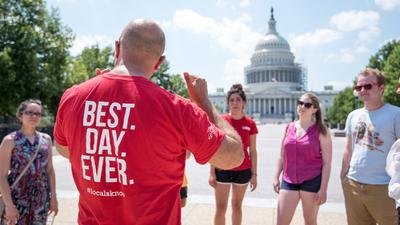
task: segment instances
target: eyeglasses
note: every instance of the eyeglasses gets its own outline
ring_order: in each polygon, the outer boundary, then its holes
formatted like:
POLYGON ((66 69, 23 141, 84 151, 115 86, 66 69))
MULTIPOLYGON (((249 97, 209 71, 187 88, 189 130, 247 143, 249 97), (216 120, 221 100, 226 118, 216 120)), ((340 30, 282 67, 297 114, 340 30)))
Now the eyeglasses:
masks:
POLYGON ((297 103, 297 105, 302 106, 303 106, 308 109, 312 107, 314 105, 311 103, 305 102, 298 100, 297 103))
POLYGON ((358 85, 354 86, 354 90, 357 90, 355 91, 359 92, 363 89, 361 88, 364 88, 364 90, 368 90, 372 89, 373 85, 378 85, 375 83, 370 83, 372 84, 358 85))
POLYGON ((24 111, 23 114, 30 116, 34 116, 41 117, 42 115, 42 113, 40 112, 26 111, 24 111))

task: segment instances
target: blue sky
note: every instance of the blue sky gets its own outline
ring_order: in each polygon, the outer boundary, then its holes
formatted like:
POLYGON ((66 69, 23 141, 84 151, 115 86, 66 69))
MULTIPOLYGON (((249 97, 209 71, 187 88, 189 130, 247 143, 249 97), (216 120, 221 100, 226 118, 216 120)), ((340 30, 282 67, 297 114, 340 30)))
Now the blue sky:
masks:
POLYGON ((328 0, 324 1, 306 0, 291 1, 287 0, 196 0, 147 1, 125 0, 47 0, 47 6, 58 8, 63 23, 71 28, 76 36, 71 53, 78 54, 83 48, 97 43, 101 46, 112 46, 125 25, 131 20, 142 18, 153 20, 159 23, 166 33, 167 45, 165 54, 171 66, 170 72, 182 74, 184 70, 207 78, 210 93, 218 87, 229 88, 231 84, 244 81, 243 68, 250 64, 250 58, 257 42, 267 31, 270 14, 270 7, 274 6, 274 16, 277 22, 277 30, 289 43, 297 61, 305 65, 308 71, 308 89, 313 90, 321 90, 324 85, 333 85, 337 91, 346 86, 350 86, 356 74, 367 65, 369 57, 377 51, 387 41, 400 38, 400 0, 328 0))

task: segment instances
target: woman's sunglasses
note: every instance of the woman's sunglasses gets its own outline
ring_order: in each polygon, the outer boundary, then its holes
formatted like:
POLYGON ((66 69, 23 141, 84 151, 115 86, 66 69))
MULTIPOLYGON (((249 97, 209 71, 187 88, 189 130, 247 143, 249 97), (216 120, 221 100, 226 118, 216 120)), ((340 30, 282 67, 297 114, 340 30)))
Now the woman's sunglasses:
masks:
POLYGON ((305 102, 298 100, 297 103, 297 105, 303 106, 308 109, 312 107, 314 105, 311 103, 305 102))
POLYGON ((377 85, 374 83, 371 84, 359 85, 354 86, 354 90, 357 90, 355 91, 359 92, 363 89, 361 88, 364 88, 364 90, 368 90, 372 89, 373 85, 377 85))

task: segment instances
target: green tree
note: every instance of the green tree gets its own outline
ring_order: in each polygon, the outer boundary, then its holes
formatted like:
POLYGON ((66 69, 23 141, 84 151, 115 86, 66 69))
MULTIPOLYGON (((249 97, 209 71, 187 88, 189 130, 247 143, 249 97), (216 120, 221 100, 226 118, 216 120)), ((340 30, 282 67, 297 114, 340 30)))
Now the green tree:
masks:
POLYGON ((114 66, 113 57, 113 52, 111 47, 106 47, 102 49, 97 45, 92 45, 94 46, 84 48, 84 49, 76 58, 77 61, 81 62, 84 66, 89 79, 95 76, 95 69, 98 68, 111 68, 114 66))
POLYGON ((384 98, 385 102, 388 102, 394 105, 400 106, 400 99, 396 92, 397 88, 398 81, 400 77, 400 42, 398 42, 398 43, 394 48, 391 53, 388 57, 385 64, 384 68, 384 72, 387 79, 386 87, 385 89, 384 98))
POLYGON ((349 87, 347 87, 342 91, 337 94, 334 99, 333 104, 328 110, 327 115, 326 115, 329 122, 335 124, 345 124, 347 116, 350 112, 359 106, 361 104, 356 99, 353 94, 353 88, 349 87))
POLYGON ((169 62, 165 61, 156 72, 155 72, 151 78, 151 80, 161 87, 174 93, 182 96, 188 98, 188 93, 186 88, 186 84, 182 78, 179 74, 170 74, 167 72, 169 69, 169 62))
POLYGON ((380 49, 378 51, 375 55, 371 56, 369 62, 368 67, 379 69, 380 71, 384 72, 386 79, 387 83, 386 84, 384 96, 384 101, 394 105, 400 105, 400 100, 396 92, 396 88, 398 80, 400 76, 400 40, 394 40, 387 43, 380 49))
POLYGON ((392 40, 379 49, 377 53, 370 57, 368 67, 373 68, 379 69, 379 70, 383 71, 385 66, 385 63, 393 51, 395 47, 399 45, 400 43, 400 41, 398 40, 392 40))
POLYGON ((189 97, 185 81, 182 78, 180 74, 172 74, 170 77, 171 85, 171 89, 170 89, 172 92, 184 97, 187 98, 189 97))
POLYGON ((0 106, 0 117, 7 118, 13 117, 17 106, 21 101, 30 98, 36 98, 41 99, 52 115, 55 115, 60 96, 66 87, 65 81, 67 76, 66 71, 68 64, 69 49, 74 38, 70 29, 61 24, 57 11, 53 9, 49 13, 43 0, 26 0, 12 1, 0 0, 0 106))
POLYGON ((114 66, 113 59, 113 53, 111 47, 106 47, 102 49, 97 45, 94 45, 90 47, 85 47, 80 54, 75 57, 70 57, 69 64, 67 82, 70 86, 74 84, 78 84, 83 82, 95 76, 95 69, 98 68, 100 69, 111 68, 114 66))

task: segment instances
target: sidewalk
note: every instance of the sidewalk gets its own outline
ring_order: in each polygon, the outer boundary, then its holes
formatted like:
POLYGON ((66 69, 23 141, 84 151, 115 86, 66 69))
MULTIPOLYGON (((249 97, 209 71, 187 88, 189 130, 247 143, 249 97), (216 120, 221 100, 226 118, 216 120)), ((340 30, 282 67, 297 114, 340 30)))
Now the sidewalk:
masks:
MULTIPOLYGON (((194 203, 188 202, 187 206, 182 209, 182 225, 212 225, 215 208, 214 204, 194 203)), ((276 218, 275 208, 271 207, 263 207, 243 206, 243 216, 242 225, 275 225, 276 218)), ((54 222, 54 225, 75 225, 78 212, 78 208, 77 203, 78 199, 74 198, 61 198, 59 201, 59 213, 54 222)), ((318 225, 342 225, 347 224, 345 213, 321 211, 318 217, 318 225)), ((304 225, 301 211, 297 210, 292 222, 291 225, 304 225)), ((229 209, 226 216, 227 224, 231 224, 230 215, 230 209, 229 209)))

